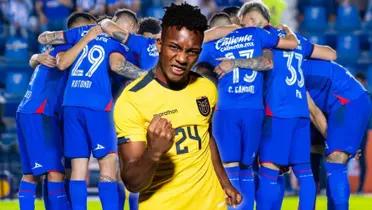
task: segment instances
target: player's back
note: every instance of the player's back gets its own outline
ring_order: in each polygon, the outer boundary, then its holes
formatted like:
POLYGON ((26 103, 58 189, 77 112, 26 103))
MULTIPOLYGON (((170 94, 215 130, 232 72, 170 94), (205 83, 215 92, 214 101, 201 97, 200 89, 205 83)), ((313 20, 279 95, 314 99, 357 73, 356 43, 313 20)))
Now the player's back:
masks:
MULTIPOLYGON (((303 59, 310 57, 313 49, 313 45, 303 37, 297 33, 299 44, 295 50, 282 50, 276 48, 272 50, 273 54, 273 68, 271 71, 265 72, 264 91, 266 114, 271 116, 280 117, 308 117, 309 115, 306 94, 305 81, 302 69, 302 63, 303 59)), ((265 29, 269 30, 271 33, 276 34, 281 37, 285 36, 284 32, 268 25, 265 29)))
MULTIPOLYGON (((216 60, 220 58, 233 59, 243 58, 243 59, 261 56, 264 48, 270 48, 275 47, 278 41, 278 37, 272 35, 268 32, 262 29, 253 27, 248 27, 235 30, 226 36, 222 38, 204 44, 202 52, 199 58, 199 62, 205 62, 210 63, 214 68, 222 61, 216 60)), ((263 77, 261 73, 249 69, 237 68, 227 74, 219 80, 218 85, 219 99, 217 107, 221 110, 225 109, 244 108, 263 109, 262 90, 263 77)))
POLYGON ((125 56, 127 60, 142 69, 147 70, 154 68, 158 61, 158 55, 159 57, 158 51, 156 47, 156 40, 152 38, 148 38, 140 35, 134 34, 130 34, 126 43, 127 48, 128 46, 128 51, 125 52, 125 56))
POLYGON ((357 98, 361 95, 367 91, 352 75, 349 71, 342 66, 332 61, 316 60, 305 60, 303 66, 306 83, 306 86, 310 94, 313 98, 315 103, 324 111, 327 112, 332 110, 339 105, 343 103, 357 98))
POLYGON ((130 139, 130 141, 146 141, 146 129, 153 117, 158 116, 168 119, 176 130, 175 142, 171 149, 162 157, 150 186, 140 194, 140 209, 171 209, 175 210, 190 209, 225 209, 224 196, 213 167, 209 144, 209 124, 212 110, 216 102, 216 88, 212 82, 193 73, 194 80, 182 90, 171 90, 161 85, 154 77, 152 70, 145 76, 136 80, 126 87, 116 104, 114 115, 118 139, 130 139))
MULTIPOLYGON (((56 68, 51 68, 41 64, 39 64, 34 70, 32 75, 26 92, 21 102, 18 107, 17 112, 28 113, 33 113, 44 114, 49 116, 53 116, 60 112, 60 110, 62 103, 63 93, 65 86, 67 78, 67 72, 63 72, 56 68)), ((58 54, 56 53, 67 50, 72 46, 68 45, 61 45, 53 48, 49 54, 54 57, 58 54)))
POLYGON ((124 47, 118 42, 111 38, 106 34, 102 33, 93 40, 88 43, 71 66, 68 80, 64 97, 64 106, 72 106, 83 107, 101 111, 110 111, 112 102, 111 88, 111 84, 109 76, 110 64, 109 60, 110 54, 115 52, 122 53, 124 52, 124 47))

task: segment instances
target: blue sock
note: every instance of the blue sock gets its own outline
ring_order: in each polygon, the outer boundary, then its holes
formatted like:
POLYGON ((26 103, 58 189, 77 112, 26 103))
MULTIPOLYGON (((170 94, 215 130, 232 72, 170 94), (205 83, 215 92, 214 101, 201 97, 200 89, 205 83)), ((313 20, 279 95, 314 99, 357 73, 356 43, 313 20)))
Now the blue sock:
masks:
POLYGON ((100 200, 101 200, 102 209, 105 210, 114 210, 119 209, 118 204, 119 206, 118 189, 118 183, 116 182, 99 182, 98 187, 100 200))
POLYGON ((281 176, 278 176, 277 184, 278 184, 279 193, 277 198, 279 198, 273 202, 273 206, 272 206, 271 210, 280 210, 282 205, 283 200, 285 192, 285 180, 284 175, 279 175, 281 176))
POLYGON ((20 183, 19 188, 19 204, 20 210, 34 210, 35 208, 34 204, 35 198, 36 184, 28 182, 22 180, 20 183))
POLYGON ((316 187, 312 171, 311 166, 308 162, 307 164, 299 164, 292 166, 293 171, 297 178, 299 185, 299 208, 297 209, 304 210, 312 210, 315 208, 316 192, 316 187))
POLYGON ((279 173, 279 170, 275 170, 267 168, 263 166, 261 166, 259 170, 259 185, 257 193, 256 209, 259 210, 271 210, 273 203, 279 199, 279 187, 277 181, 279 173))
POLYGON ((119 182, 118 183, 117 185, 118 189, 118 197, 119 201, 118 204, 118 208, 119 210, 123 210, 125 202, 125 188, 123 183, 119 182))
POLYGON ((48 199, 48 181, 47 177, 46 177, 43 182, 42 184, 43 188, 42 186, 42 192, 44 204, 45 209, 47 210, 51 210, 50 205, 48 199))
POLYGON ((87 210, 87 185, 85 180, 70 180, 69 185, 70 196, 71 200, 71 204, 72 210, 87 210))
POLYGON ((129 202, 130 210, 138 210, 138 201, 139 193, 134 193, 130 192, 129 195, 129 202))
POLYGON ((327 203, 327 210, 335 210, 335 208, 331 198, 330 191, 328 183, 326 187, 327 203))
POLYGON ((248 210, 253 210, 254 206, 255 192, 255 183, 253 171, 251 167, 246 167, 248 168, 241 168, 240 171, 239 178, 241 191, 240 191, 243 197, 244 198, 242 203, 238 206, 239 209, 248 210))
POLYGON ((231 167, 225 168, 226 173, 230 181, 235 188, 239 191, 240 191, 240 185, 239 178, 240 168, 237 166, 233 166, 235 167, 231 167))
POLYGON ((65 188, 63 180, 62 182, 48 182, 48 201, 51 210, 67 210, 69 205, 67 198, 65 188))
POLYGON ((349 199, 350 195, 350 191, 348 179, 347 174, 347 168, 346 164, 334 163, 325 162, 325 166, 327 173, 327 188, 329 191, 328 195, 330 196, 331 204, 335 205, 334 206, 334 209, 341 210, 347 210, 349 205, 348 204, 349 199))

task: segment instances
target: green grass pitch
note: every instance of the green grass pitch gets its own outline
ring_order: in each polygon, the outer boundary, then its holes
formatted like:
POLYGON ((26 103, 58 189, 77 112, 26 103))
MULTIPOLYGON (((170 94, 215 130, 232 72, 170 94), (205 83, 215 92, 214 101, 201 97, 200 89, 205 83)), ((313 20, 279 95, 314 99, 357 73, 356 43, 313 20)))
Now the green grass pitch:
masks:
MULTIPOLYGON (((350 210, 365 210, 372 209, 372 196, 354 195, 352 195, 350 201, 350 210)), ((285 199, 283 203, 282 210, 296 210, 297 208, 298 197, 285 197, 285 199)), ((0 201, 0 210, 19 210, 17 200, 12 200, 10 201, 0 201)), ((322 196, 317 197, 316 210, 326 210, 326 197, 322 196)), ((88 203, 88 209, 91 210, 101 210, 101 208, 100 204, 98 200, 90 200, 88 203)), ((36 210, 44 210, 43 203, 39 199, 36 203, 36 210)), ((125 210, 129 210, 129 209, 126 204, 125 210)))

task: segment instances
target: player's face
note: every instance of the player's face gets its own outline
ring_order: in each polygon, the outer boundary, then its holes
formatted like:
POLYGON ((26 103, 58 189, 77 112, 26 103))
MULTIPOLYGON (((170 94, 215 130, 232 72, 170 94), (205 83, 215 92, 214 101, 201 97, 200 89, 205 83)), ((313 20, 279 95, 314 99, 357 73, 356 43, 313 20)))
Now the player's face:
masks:
POLYGON ((268 23, 265 18, 264 18, 260 12, 254 10, 247 13, 243 16, 241 18, 241 25, 245 26, 246 27, 261 27, 261 28, 267 25, 268 23))
POLYGON ((200 33, 186 29, 185 27, 179 30, 174 26, 172 26, 165 30, 164 35, 158 43, 159 55, 159 65, 161 72, 160 77, 164 77, 166 83, 171 83, 178 84, 187 81, 189 72, 197 60, 200 53, 203 37, 200 33))

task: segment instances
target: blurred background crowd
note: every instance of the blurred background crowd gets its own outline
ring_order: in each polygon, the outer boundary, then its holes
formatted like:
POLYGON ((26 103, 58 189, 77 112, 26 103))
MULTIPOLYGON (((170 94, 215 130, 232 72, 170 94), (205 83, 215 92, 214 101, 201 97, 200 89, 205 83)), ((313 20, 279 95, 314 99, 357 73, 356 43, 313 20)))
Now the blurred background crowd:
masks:
MULTIPOLYGON (((174 1, 167 0, 39 0, 0 0, 0 145, 0 198, 11 197, 15 195, 18 178, 21 174, 14 121, 16 108, 27 87, 32 71, 28 66, 28 61, 31 55, 40 51, 42 47, 37 44, 37 36, 44 30, 65 30, 65 21, 70 14, 75 11, 82 11, 89 12, 96 16, 111 15, 119 8, 128 8, 136 12, 139 18, 150 17, 160 18, 163 14, 163 7, 174 1)), ((283 22, 288 25, 294 30, 302 33, 314 43, 327 44, 337 50, 338 56, 337 62, 341 63, 357 76, 368 89, 372 92, 372 0, 261 0, 270 8, 273 26, 283 22)), ((243 4, 245 0, 187 0, 188 3, 199 6, 208 18, 214 13, 228 7, 239 6, 243 4)), ((367 163, 357 164, 351 161, 351 173, 362 174, 367 163)))

